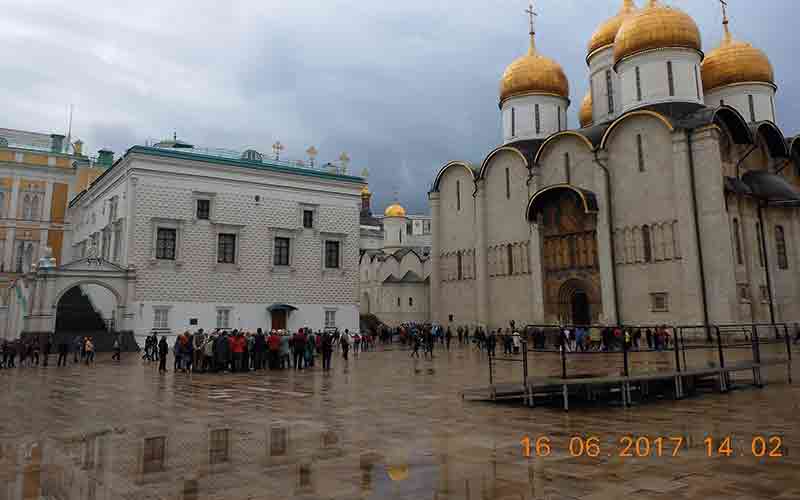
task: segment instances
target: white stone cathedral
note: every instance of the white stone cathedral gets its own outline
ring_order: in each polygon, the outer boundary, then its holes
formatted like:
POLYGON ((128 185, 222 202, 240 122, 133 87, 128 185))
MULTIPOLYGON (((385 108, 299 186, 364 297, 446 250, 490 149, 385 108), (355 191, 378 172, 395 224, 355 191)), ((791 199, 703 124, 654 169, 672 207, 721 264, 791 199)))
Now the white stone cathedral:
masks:
POLYGON ((503 144, 488 153, 480 166, 464 161, 450 161, 439 170, 429 196, 432 218, 431 319, 446 324, 478 324, 494 329, 514 320, 519 324, 594 323, 639 325, 774 322, 800 321, 800 141, 786 137, 776 124, 775 94, 778 88, 769 58, 762 51, 732 37, 725 14, 723 39, 718 47, 704 55, 699 27, 689 14, 655 0, 640 8, 631 0, 625 0, 618 14, 602 24, 591 37, 586 58, 591 86, 580 110, 580 129, 568 127, 569 83, 560 65, 537 50, 532 22, 528 53, 510 64, 501 78, 499 99, 503 144))

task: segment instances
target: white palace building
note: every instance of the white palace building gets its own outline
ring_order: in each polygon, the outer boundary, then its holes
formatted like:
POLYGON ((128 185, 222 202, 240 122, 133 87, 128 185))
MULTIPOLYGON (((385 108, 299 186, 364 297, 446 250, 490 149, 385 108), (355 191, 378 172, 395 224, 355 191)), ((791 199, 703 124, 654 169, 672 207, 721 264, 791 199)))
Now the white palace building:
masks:
POLYGON ((57 333, 65 327, 64 312, 77 314, 81 297, 87 298, 96 309, 109 310, 114 331, 145 335, 154 330, 172 335, 186 329, 238 328, 242 329, 359 328, 359 219, 363 178, 344 174, 346 168, 329 164, 321 167, 270 159, 253 149, 239 155, 229 151, 200 149, 174 139, 150 147, 134 146, 69 203, 64 243, 58 266, 46 254, 35 268, 16 280, 10 299, 4 336, 11 339, 21 334, 57 333))

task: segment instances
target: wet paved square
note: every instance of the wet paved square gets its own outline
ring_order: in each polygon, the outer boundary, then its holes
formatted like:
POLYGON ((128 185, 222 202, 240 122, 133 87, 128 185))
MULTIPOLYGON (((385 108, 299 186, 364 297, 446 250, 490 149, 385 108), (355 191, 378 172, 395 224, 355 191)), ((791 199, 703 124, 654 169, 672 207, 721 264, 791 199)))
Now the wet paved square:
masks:
MULTIPOLYGON (((666 399, 628 409, 605 405, 575 408, 569 414, 557 409, 488 404, 461 400, 463 388, 488 383, 487 363, 472 349, 456 347, 452 352, 437 352, 434 360, 415 360, 398 348, 366 353, 345 363, 338 356, 329 375, 319 369, 238 374, 158 374, 156 364, 145 364, 131 354, 115 365, 106 354, 94 365, 0 370, 0 499, 395 499, 551 499, 616 500, 624 496, 646 499, 800 499, 800 388, 785 383, 785 367, 769 369, 764 390, 747 387, 747 376, 741 376, 741 388, 727 394, 708 393, 678 402, 666 399), (526 435, 541 445, 526 459, 520 442, 526 435), (708 457, 704 438, 713 437, 714 456, 708 457), (768 457, 778 437, 782 456, 768 457), (732 437, 729 457, 723 444, 726 436, 732 437), (677 453, 670 438, 680 438, 683 443, 677 453)), ((559 366, 552 356, 531 354, 531 373, 548 374, 559 366)), ((498 377, 514 377, 517 366, 498 364, 498 377)))

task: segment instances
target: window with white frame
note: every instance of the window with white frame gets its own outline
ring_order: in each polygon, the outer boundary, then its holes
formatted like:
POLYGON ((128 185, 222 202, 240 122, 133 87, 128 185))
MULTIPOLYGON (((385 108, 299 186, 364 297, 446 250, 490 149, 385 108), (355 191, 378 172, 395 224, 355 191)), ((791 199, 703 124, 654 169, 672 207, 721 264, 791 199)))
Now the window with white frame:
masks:
POLYGON ((325 310, 325 328, 336 328, 336 310, 325 310))
POLYGON ((218 236, 218 243, 217 262, 223 264, 236 264, 236 234, 220 233, 218 236))
POLYGON ((274 246, 274 266, 290 266, 290 261, 291 239, 287 237, 275 237, 274 246))
POLYGON ((325 268, 330 269, 338 269, 342 266, 340 261, 341 257, 340 241, 336 240, 326 240, 324 243, 324 260, 325 268))
POLYGON ((153 309, 154 313, 153 328, 160 330, 165 330, 169 329, 169 307, 154 307, 153 309))
POLYGON ((230 329, 231 308, 218 308, 216 312, 216 328, 223 329, 230 329))
POLYGON ((211 201, 208 199, 203 199, 201 198, 196 200, 196 218, 199 220, 209 220, 211 212, 211 201))
POLYGON ((164 228, 160 227, 157 229, 156 250, 155 258, 159 260, 176 260, 177 238, 177 230, 174 228, 164 228))

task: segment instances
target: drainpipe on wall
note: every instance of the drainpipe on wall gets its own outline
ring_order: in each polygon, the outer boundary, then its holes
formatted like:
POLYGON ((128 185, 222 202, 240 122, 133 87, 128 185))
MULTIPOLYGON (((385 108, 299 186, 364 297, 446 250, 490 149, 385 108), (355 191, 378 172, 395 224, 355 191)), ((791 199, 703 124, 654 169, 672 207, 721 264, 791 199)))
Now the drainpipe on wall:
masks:
MULTIPOLYGON (((701 284, 701 292, 703 311, 704 326, 709 326, 709 318, 706 285, 706 281, 704 261, 698 212, 698 207, 695 180, 695 168, 691 136, 693 129, 687 129, 686 134, 689 165, 690 182, 692 202, 694 225, 699 263, 699 269, 701 284)), ((744 160, 744 157, 740 162, 744 160)))
POLYGON ((621 325, 621 320, 620 316, 618 283, 617 279, 616 248, 614 237, 614 219, 611 177, 609 169, 598 159, 598 151, 594 150, 594 162, 604 171, 606 178, 606 196, 608 209, 609 229, 610 253, 612 264, 611 266, 614 292, 614 303, 616 322, 617 326, 621 325))

